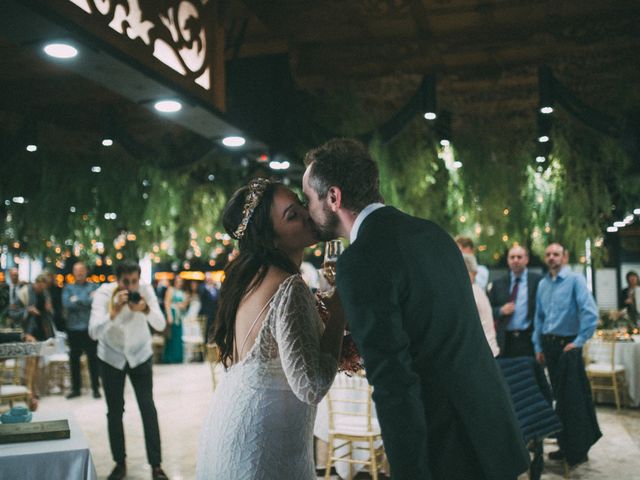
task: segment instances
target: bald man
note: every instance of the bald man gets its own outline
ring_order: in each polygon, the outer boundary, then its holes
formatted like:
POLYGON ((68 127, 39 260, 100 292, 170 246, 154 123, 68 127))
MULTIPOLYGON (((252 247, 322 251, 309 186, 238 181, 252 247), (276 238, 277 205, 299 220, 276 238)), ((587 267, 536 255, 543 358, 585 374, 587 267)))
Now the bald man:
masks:
POLYGON ((62 294, 62 301, 66 314, 66 327, 70 349, 71 383, 72 388, 67 398, 71 399, 81 395, 81 372, 80 359, 83 353, 86 353, 89 367, 91 385, 94 398, 100 398, 97 350, 97 342, 89 337, 88 331, 91 309, 94 293, 98 286, 92 283, 87 282, 88 270, 84 262, 76 262, 73 267, 74 283, 65 285, 62 294))
POLYGON ((536 296, 540 275, 528 271, 529 256, 527 250, 521 246, 514 246, 508 251, 507 260, 510 272, 505 276, 494 281, 489 292, 489 297, 493 310, 493 314, 496 325, 496 335, 502 358, 508 358, 524 356, 534 357, 534 349, 532 340, 535 312, 536 296))

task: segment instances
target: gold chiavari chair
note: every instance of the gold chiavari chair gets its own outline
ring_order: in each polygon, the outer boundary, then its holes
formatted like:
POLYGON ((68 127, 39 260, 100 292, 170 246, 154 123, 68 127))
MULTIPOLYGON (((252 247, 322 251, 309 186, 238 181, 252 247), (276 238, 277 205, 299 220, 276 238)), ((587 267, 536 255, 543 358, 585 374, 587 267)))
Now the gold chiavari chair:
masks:
POLYGON ((0 359, 0 403, 8 403, 11 408, 14 401, 23 401, 28 404, 31 396, 30 390, 21 382, 20 365, 17 358, 0 359))
POLYGON ((591 385, 592 394, 595 398, 595 392, 600 391, 613 391, 614 396, 617 409, 619 412, 626 388, 626 384, 625 367, 615 362, 616 339, 605 339, 603 340, 592 340, 586 343, 583 349, 583 354, 585 359, 586 371, 588 377, 591 385), (606 362, 595 361, 590 357, 590 352, 596 346, 606 350, 606 362))
POLYGON ((349 466, 349 480, 353 478, 353 464, 359 464, 367 467, 373 480, 378 480, 378 470, 384 462, 384 449, 382 445, 376 448, 375 444, 382 441, 380 428, 377 419, 373 418, 372 388, 360 377, 349 378, 344 375, 338 375, 327 396, 329 426, 328 445, 325 480, 330 478, 332 466, 337 462, 347 462, 349 466), (368 459, 355 459, 353 453, 358 450, 363 450, 368 453, 368 459), (337 450, 347 447, 347 454, 338 455, 337 450), (359 446, 363 443, 367 443, 366 447, 359 446))

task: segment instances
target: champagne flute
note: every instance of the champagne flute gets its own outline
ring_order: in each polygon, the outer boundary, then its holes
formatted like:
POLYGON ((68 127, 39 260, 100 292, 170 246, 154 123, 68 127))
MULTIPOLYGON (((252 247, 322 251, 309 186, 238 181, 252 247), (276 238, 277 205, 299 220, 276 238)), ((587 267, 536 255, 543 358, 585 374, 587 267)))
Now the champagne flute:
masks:
POLYGON ((339 239, 327 241, 325 244, 325 249, 324 260, 322 268, 323 274, 325 278, 331 287, 335 287, 336 273, 336 266, 338 258, 342 253, 344 249, 343 243, 339 239))

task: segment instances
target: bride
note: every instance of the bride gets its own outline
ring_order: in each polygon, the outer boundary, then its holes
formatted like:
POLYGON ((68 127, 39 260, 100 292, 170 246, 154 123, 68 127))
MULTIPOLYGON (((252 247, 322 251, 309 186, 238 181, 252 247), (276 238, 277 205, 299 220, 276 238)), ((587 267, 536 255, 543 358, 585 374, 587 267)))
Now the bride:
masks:
POLYGON ((214 328, 214 340, 220 350, 221 360, 229 369, 214 394, 201 432, 195 477, 200 480, 291 479, 302 480, 315 478, 312 442, 316 405, 328 391, 335 377, 345 323, 337 298, 328 303, 330 317, 325 328, 316 310, 314 298, 299 274, 304 248, 317 242, 315 229, 305 208, 293 192, 280 184, 258 177, 236 192, 224 209, 223 222, 226 231, 239 241, 240 254, 226 269, 226 279, 222 286, 218 314, 214 328))

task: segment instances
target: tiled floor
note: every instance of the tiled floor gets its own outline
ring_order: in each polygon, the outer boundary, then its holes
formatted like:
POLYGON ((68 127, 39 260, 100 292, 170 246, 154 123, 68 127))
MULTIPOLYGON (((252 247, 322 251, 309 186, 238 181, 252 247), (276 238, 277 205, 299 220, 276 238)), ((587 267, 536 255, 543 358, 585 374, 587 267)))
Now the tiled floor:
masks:
MULTIPOLYGON (((183 365, 164 365, 154 366, 154 395, 159 416, 162 442, 163 466, 171 479, 176 480, 194 478, 196 452, 201 420, 205 413, 211 393, 211 380, 209 367, 205 364, 192 363, 183 365)), ((617 415, 614 409, 601 407, 598 411, 598 417, 604 436, 592 449, 589 455, 590 461, 572 471, 569 478, 585 480, 627 480, 639 478, 640 466, 640 410, 626 410, 617 415)), ((40 410, 50 412, 65 410, 73 412, 90 444, 99 479, 105 479, 113 465, 110 453, 106 425, 106 409, 104 399, 95 400, 86 393, 82 397, 67 401, 61 394, 41 398, 40 410)), ((141 421, 131 386, 127 384, 125 395, 125 425, 128 460, 128 480, 150 479, 150 469, 147 465, 141 421)), ((563 479, 562 463, 547 461, 543 480, 563 479)), ((555 445, 545 445, 545 451, 555 450, 555 445)))

